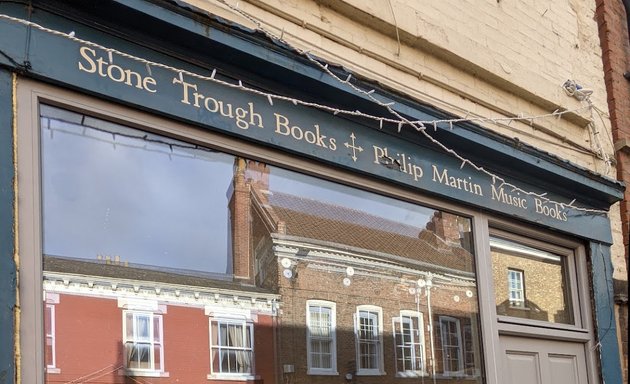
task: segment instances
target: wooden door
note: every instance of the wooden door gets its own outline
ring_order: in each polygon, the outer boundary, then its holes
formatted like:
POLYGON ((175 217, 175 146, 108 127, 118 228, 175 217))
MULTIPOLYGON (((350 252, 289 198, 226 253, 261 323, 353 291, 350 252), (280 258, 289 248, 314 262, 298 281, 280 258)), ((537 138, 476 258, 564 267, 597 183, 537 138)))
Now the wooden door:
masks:
POLYGON ((500 339, 504 379, 503 383, 510 384, 588 384, 586 364, 585 346, 583 343, 529 338, 510 336, 501 336, 500 339))

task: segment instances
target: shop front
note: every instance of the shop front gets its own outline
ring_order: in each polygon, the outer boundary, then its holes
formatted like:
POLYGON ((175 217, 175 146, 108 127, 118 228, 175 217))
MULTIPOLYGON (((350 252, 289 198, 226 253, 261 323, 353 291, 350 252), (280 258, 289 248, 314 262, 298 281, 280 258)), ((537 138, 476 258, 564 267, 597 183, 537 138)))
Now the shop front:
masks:
POLYGON ((303 53, 269 41, 265 36, 216 20, 201 18, 182 8, 140 1, 91 4, 1 4, 0 35, 13 37, 2 42, 0 103, 2 110, 2 152, 13 154, 9 163, 2 163, 4 180, 16 180, 4 204, 14 207, 15 221, 1 239, 15 244, 20 282, 12 289, 19 303, 18 321, 9 328, 16 334, 18 382, 189 383, 213 382, 300 383, 589 383, 614 382, 619 375, 615 325, 611 320, 611 227, 606 211, 622 197, 623 186, 551 155, 466 122, 457 122, 431 106, 419 104, 303 53))

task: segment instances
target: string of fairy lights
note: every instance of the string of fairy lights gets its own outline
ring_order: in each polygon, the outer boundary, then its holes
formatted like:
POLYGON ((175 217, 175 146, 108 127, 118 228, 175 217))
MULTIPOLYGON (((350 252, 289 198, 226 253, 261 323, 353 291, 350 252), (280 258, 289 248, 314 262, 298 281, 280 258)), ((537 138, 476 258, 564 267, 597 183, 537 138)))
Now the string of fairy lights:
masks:
POLYGON ((473 123, 494 122, 507 122, 508 125, 514 121, 526 121, 533 125, 534 120, 552 117, 560 118, 563 114, 571 112, 579 112, 587 110, 591 112, 591 118, 588 125, 591 135, 599 146, 598 157, 604 161, 609 169, 611 163, 610 158, 605 152, 599 140, 599 132, 594 128, 593 105, 589 98, 590 94, 584 94, 583 100, 587 103, 583 107, 570 111, 562 111, 557 109, 548 114, 527 117, 523 114, 513 117, 483 118, 484 117, 446 119, 425 121, 421 120, 410 121, 393 109, 394 102, 383 102, 374 96, 374 90, 363 90, 351 82, 352 74, 348 75, 346 79, 341 78, 330 70, 327 63, 323 63, 311 54, 309 50, 304 50, 294 46, 283 38, 284 34, 279 37, 264 27, 261 22, 254 17, 238 7, 238 3, 234 6, 223 0, 216 0, 251 22, 264 34, 269 38, 288 46, 317 66, 335 80, 346 85, 357 93, 368 97, 371 101, 380 106, 386 108, 389 113, 398 118, 398 132, 400 133, 405 124, 411 126, 444 151, 461 161, 460 169, 468 165, 477 171, 491 177, 493 184, 499 183, 499 188, 505 187, 515 192, 519 192, 529 196, 534 196, 550 203, 558 204, 563 208, 568 207, 585 212, 596 213, 602 213, 606 211, 581 208, 574 205, 576 198, 567 204, 549 199, 546 192, 541 194, 525 190, 513 184, 507 182, 502 178, 469 160, 431 136, 427 131, 427 124, 437 130, 437 125, 446 123, 452 131, 454 123, 469 122, 473 123))
MULTIPOLYGON (((454 125, 461 123, 503 123, 508 125, 513 122, 527 122, 532 126, 535 120, 554 118, 560 119, 563 115, 591 111, 591 116, 594 107, 588 97, 584 106, 571 110, 557 109, 550 113, 538 115, 519 114, 515 117, 470 117, 428 120, 410 120, 394 109, 395 102, 383 101, 376 97, 374 89, 366 90, 360 88, 352 82, 352 73, 345 78, 341 78, 330 69, 327 63, 320 61, 308 51, 293 46, 282 37, 276 35, 264 28, 260 22, 251 15, 241 9, 222 0, 216 0, 256 25, 265 36, 289 47, 318 67, 321 71, 358 94, 366 97, 375 104, 386 109, 393 118, 372 115, 358 110, 342 109, 323 104, 306 101, 291 97, 264 91, 244 85, 242 79, 235 82, 226 81, 216 77, 217 69, 213 69, 209 76, 203 75, 184 69, 153 61, 93 42, 76 37, 74 32, 68 33, 48 28, 33 22, 0 13, 0 18, 17 23, 88 46, 99 49, 107 53, 110 64, 114 62, 114 54, 144 64, 150 76, 152 67, 175 72, 182 82, 185 75, 199 80, 213 82, 220 85, 263 97, 273 106, 275 101, 282 101, 328 112, 337 115, 343 115, 368 119, 378 122, 380 129, 386 123, 396 125, 399 133, 406 127, 412 128, 442 150, 460 161, 460 169, 468 166, 492 179, 492 183, 499 188, 503 188, 529 196, 533 196, 546 202, 585 213, 606 214, 606 210, 586 208, 575 205, 576 199, 568 203, 553 200, 547 197, 548 192, 540 193, 526 190, 505 180, 500 176, 478 165, 436 139, 428 131, 430 126, 435 132, 439 128, 452 130, 454 125)), ((598 153, 606 155, 598 157, 610 164, 609 158, 602 148, 598 153)), ((590 128, 594 128, 594 119, 591 117, 590 128)))
MULTIPOLYGON (((597 132, 593 123, 594 121, 592 114, 594 109, 601 116, 600 112, 589 99, 590 93, 586 94, 582 89, 575 89, 572 93, 566 92, 572 97, 574 93, 585 96, 581 98, 576 98, 588 105, 571 110, 567 110, 557 109, 552 113, 533 116, 527 116, 521 113, 511 116, 506 116, 490 118, 478 116, 470 119, 471 112, 466 110, 466 116, 462 118, 422 121, 424 120, 412 121, 412 122, 423 125, 432 125, 435 132, 438 124, 447 123, 450 130, 453 128, 452 124, 461 122, 484 123, 491 123, 512 130, 511 123, 515 121, 520 122, 526 122, 532 128, 537 129, 533 121, 552 117, 561 118, 563 114, 584 112, 590 109, 591 115, 590 123, 587 126, 591 135, 597 132)), ((287 46, 304 56, 322 68, 321 62, 317 58, 310 55, 310 51, 297 48, 283 38, 286 34, 283 28, 279 37, 261 25, 263 24, 255 17, 242 10, 238 6, 238 1, 234 7, 224 0, 216 0, 219 2, 248 20, 255 25, 263 33, 269 38, 287 46)), ((535 136, 537 140, 541 140, 555 145, 565 147, 564 142, 572 144, 570 149, 595 156, 604 161, 607 167, 606 172, 610 171, 611 161, 597 137, 597 150, 594 151, 569 140, 563 136, 556 136, 562 142, 547 140, 539 136, 535 136)), ((517 130, 518 133, 525 136, 534 136, 522 130, 517 130)), ((444 101, 439 101, 451 107, 456 107, 444 101)), ((580 88, 578 84, 572 83, 576 88, 580 88)), ((340 77, 335 79, 344 83, 340 77)), ((363 92, 359 88, 354 91, 363 92)), ((396 54, 400 55, 400 48, 396 54)), ((349 81, 352 77, 349 77, 345 80, 349 81)), ((615 146, 611 142, 611 147, 615 146)), ((398 43, 400 47, 400 41, 398 43)))

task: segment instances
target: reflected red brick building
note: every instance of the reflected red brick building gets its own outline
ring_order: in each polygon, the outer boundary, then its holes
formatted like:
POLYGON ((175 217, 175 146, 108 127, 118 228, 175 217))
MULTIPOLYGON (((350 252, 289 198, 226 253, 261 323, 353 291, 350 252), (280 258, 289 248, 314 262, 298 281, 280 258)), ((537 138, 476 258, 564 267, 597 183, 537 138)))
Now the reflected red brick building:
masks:
POLYGON ((274 361, 274 333, 277 296, 251 287, 246 291, 238 284, 145 269, 130 266, 55 258, 46 258, 45 298, 47 382, 151 383, 168 382, 197 383, 211 379, 215 382, 232 382, 237 378, 244 382, 275 382, 274 361))

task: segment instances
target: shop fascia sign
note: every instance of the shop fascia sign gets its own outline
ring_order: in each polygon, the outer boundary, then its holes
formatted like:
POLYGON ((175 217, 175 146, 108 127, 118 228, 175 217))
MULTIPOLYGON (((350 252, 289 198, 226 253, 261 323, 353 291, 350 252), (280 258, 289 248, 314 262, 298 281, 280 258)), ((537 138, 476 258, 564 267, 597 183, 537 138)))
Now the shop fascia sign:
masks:
MULTIPOLYGON (((28 54, 32 72, 101 95, 182 119, 209 129, 226 133, 354 170, 409 186, 430 193, 510 215, 586 237, 610 242, 610 230, 595 235, 592 228, 610 228, 605 214, 586 212, 558 203, 568 198, 546 194, 545 198, 521 192, 530 191, 541 194, 545 192, 516 180, 505 180, 510 184, 518 186, 522 191, 516 190, 469 166, 463 166, 461 161, 445 153, 423 147, 377 129, 370 128, 330 113, 276 98, 272 103, 266 95, 249 92, 238 86, 231 87, 206 78, 195 77, 190 73, 201 73, 197 67, 189 72, 144 63, 133 58, 125 57, 99 47, 90 46, 33 29, 31 39, 41 42, 28 54)), ((16 53, 20 53, 18 43, 16 53)))

